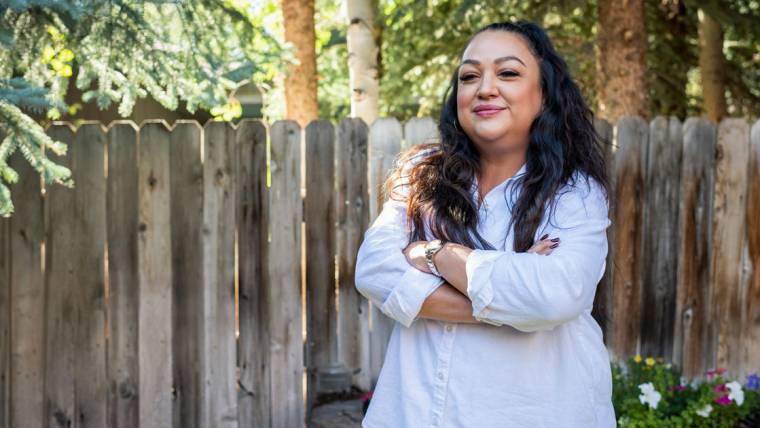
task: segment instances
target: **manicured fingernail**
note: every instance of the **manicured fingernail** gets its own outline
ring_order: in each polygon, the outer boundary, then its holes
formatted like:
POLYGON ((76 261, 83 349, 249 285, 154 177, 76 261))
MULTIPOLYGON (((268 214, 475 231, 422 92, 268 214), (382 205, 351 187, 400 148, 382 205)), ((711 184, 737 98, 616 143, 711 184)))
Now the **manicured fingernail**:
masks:
POLYGON ((559 242, 560 238, 558 237, 556 238, 554 238, 549 241, 555 242, 559 242))
POLYGON ((542 240, 546 239, 549 235, 550 234, 546 234, 544 235, 539 239, 542 240))
POLYGON ((552 245, 551 244, 550 248, 556 248, 559 244, 560 243, 556 243, 552 245))

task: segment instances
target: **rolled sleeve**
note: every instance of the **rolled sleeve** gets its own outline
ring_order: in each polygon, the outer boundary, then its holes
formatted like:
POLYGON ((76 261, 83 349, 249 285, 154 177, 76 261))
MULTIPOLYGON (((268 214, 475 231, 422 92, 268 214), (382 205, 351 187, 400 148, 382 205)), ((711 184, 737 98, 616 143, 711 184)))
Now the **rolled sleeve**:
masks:
MULTIPOLYGON (((409 264, 403 252, 409 240, 406 221, 406 203, 401 200, 389 199, 384 202, 382 210, 371 226, 364 234, 364 238, 358 250, 355 273, 355 286, 359 293, 368 299, 387 316, 397 321, 407 328, 417 319, 422 306, 427 297, 441 285, 445 283, 445 279, 430 273, 424 272, 409 264)), ((405 199, 408 195, 409 188, 402 175, 401 187, 396 191, 405 199)), ((404 165, 404 169, 408 170, 409 165, 404 165)))
POLYGON ((468 294, 472 302, 474 319, 494 325, 510 325, 522 331, 529 332, 552 329, 561 324, 576 318, 584 311, 592 307, 597 284, 604 273, 608 248, 606 230, 609 224, 607 203, 598 185, 593 183, 590 197, 581 197, 581 191, 574 190, 561 199, 556 208, 557 228, 551 233, 561 238, 561 244, 548 257, 537 253, 475 249, 469 254, 465 264, 468 294))
POLYGON ((407 328, 417 319, 423 303, 431 293, 446 281, 443 278, 423 272, 415 268, 412 268, 404 273, 401 277, 398 285, 393 288, 380 309, 385 314, 391 318, 398 321, 407 328))

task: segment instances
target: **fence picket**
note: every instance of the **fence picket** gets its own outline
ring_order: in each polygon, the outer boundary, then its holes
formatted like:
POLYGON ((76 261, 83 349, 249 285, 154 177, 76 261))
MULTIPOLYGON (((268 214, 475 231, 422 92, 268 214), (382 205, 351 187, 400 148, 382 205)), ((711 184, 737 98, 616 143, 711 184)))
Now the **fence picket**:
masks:
POLYGON ((13 425, 42 426, 43 422, 44 325, 44 305, 40 304, 44 297, 44 280, 41 265, 41 245, 44 239, 43 199, 39 175, 22 156, 11 157, 9 164, 19 175, 19 181, 12 187, 15 193, 26 196, 15 201, 15 211, 9 222, 8 237, 9 261, 8 270, 3 271, 9 273, 10 311, 10 354, 9 367, 10 379, 22 379, 23 381, 10 383, 9 396, 9 417, 13 425))
POLYGON ((276 121, 271 128, 271 153, 270 160, 271 182, 269 205, 271 212, 269 229, 270 233, 268 268, 266 301, 270 331, 270 344, 263 349, 269 349, 271 369, 270 399, 271 403, 271 422, 269 426, 273 428, 288 428, 303 425, 304 419, 302 388, 303 384, 303 356, 301 298, 301 244, 302 200, 300 192, 300 147, 301 131, 295 120, 276 121))
POLYGON ((335 153, 335 128, 328 120, 311 121, 306 129, 305 170, 306 191, 304 219, 306 230, 306 273, 307 355, 308 387, 307 410, 310 410, 318 394, 323 391, 317 389, 319 372, 339 363, 337 336, 337 315, 335 281, 335 257, 336 253, 335 218, 335 169, 334 165, 335 153))
POLYGON ((648 156, 646 169, 643 242, 642 301, 641 354, 663 357, 668 361, 672 360, 673 342, 673 325, 675 317, 675 300, 676 288, 678 233, 678 209, 682 148, 682 125, 677 118, 656 117, 650 125, 648 156))
POLYGON ((269 323, 266 291, 266 269, 269 251, 268 238, 269 210, 267 180, 267 129, 265 124, 259 120, 245 119, 238 125, 236 138, 238 152, 237 207, 239 278, 239 335, 238 342, 239 392, 238 413, 240 427, 270 427, 270 379, 269 323))
POLYGON ((108 130, 106 201, 108 269, 109 309, 106 317, 109 328, 108 353, 108 420, 111 427, 138 427, 138 384, 139 380, 138 351, 139 300, 138 289, 138 252, 137 245, 139 208, 138 195, 138 128, 132 121, 119 121, 111 124, 108 130))
POLYGON ((690 118, 684 123, 683 130, 682 168, 681 172, 679 209, 676 302, 674 333, 673 363, 681 367, 685 376, 697 376, 703 374, 708 364, 703 357, 708 350, 707 333, 707 316, 709 308, 710 254, 710 246, 712 226, 712 200, 714 181, 714 158, 716 139, 716 127, 706 119, 698 118, 690 118))
POLYGON ((165 121, 147 121, 142 124, 139 133, 138 160, 138 196, 139 200, 138 251, 139 310, 138 318, 139 410, 139 428, 172 428, 173 388, 172 297, 172 281, 170 195, 170 134, 165 121))
POLYGON ((735 332, 741 325, 742 274, 741 270, 743 253, 745 245, 745 220, 747 189, 747 173, 749 154, 749 127, 743 119, 728 118, 722 121, 718 127, 715 170, 715 191, 713 201, 712 270, 710 315, 708 321, 710 338, 715 345, 715 364, 728 370, 729 376, 739 376, 741 367, 740 337, 735 332))

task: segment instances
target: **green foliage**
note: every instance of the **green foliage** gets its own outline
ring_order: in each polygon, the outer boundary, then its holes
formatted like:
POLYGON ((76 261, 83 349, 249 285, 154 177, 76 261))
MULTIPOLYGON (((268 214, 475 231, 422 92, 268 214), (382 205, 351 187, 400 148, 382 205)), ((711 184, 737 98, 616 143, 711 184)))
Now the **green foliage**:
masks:
POLYGON ((265 87, 293 56, 264 29, 260 17, 250 3, 242 0, 145 1, 141 0, 0 0, 0 134, 4 135, 0 156, 0 215, 8 216, 14 211, 7 184, 13 184, 18 176, 7 164, 7 158, 18 149, 47 182, 71 185, 69 170, 55 165, 45 159, 44 149, 51 149, 58 153, 65 148, 46 137, 41 125, 32 120, 27 114, 45 115, 53 121, 72 108, 63 102, 71 80, 83 91, 82 102, 95 102, 102 110, 117 102, 120 115, 128 116, 139 98, 150 96, 169 109, 176 109, 181 99, 191 113, 199 108, 218 111, 221 118, 231 118, 238 110, 228 100, 228 93, 244 80, 251 79, 265 87))
POLYGON ((662 359, 647 358, 643 360, 638 355, 623 362, 612 362, 613 388, 613 403, 620 428, 662 428, 701 427, 726 428, 750 426, 760 420, 760 393, 757 374, 750 375, 744 384, 725 378, 723 369, 708 371, 706 378, 687 383, 676 366, 664 363, 662 359), (647 386, 652 387, 651 391, 647 392, 647 386))

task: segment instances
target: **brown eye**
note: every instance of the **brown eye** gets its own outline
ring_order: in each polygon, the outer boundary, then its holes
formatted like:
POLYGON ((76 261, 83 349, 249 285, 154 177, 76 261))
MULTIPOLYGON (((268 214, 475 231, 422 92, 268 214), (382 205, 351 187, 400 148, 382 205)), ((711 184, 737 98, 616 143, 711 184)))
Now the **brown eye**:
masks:
POLYGON ((475 77, 475 76, 471 74, 467 74, 460 77, 460 81, 466 81, 470 80, 475 77))
POLYGON ((519 74, 515 72, 511 71, 504 71, 506 72, 502 72, 498 75, 505 77, 519 76, 519 74))

